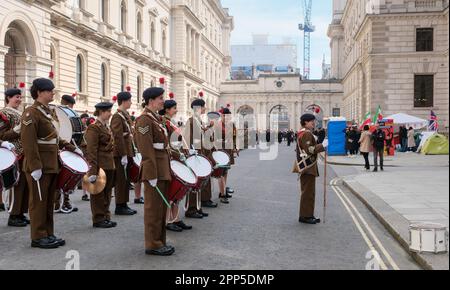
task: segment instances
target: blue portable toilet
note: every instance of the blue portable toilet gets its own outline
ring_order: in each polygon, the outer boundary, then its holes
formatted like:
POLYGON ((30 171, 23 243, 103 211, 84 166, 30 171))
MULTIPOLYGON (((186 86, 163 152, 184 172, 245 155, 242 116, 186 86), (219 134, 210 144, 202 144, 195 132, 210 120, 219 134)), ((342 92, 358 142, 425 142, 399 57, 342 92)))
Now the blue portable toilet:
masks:
POLYGON ((341 117, 334 117, 329 119, 327 130, 329 143, 328 150, 328 155, 332 156, 341 155, 345 155, 346 153, 345 147, 346 143, 345 130, 347 126, 347 122, 345 118, 341 117))

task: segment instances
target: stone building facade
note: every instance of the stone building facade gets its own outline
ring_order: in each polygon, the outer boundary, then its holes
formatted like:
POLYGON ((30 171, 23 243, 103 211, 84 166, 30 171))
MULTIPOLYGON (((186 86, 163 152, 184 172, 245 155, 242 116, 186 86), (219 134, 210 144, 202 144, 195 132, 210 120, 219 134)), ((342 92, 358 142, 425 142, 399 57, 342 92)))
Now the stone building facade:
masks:
POLYGON ((380 105, 385 116, 401 112, 428 119, 432 110, 438 115, 442 131, 448 131, 449 109, 449 13, 449 1, 445 0, 333 0, 333 20, 329 27, 328 34, 331 40, 332 63, 331 77, 342 81, 343 89, 343 115, 349 119, 361 122, 367 112, 374 113, 380 105))
POLYGON ((277 120, 279 129, 283 130, 287 129, 300 130, 300 117, 305 111, 318 110, 320 118, 325 120, 331 116, 340 116, 342 95, 342 87, 339 81, 331 80, 301 80, 300 74, 268 74, 262 75, 256 80, 236 81, 227 81, 222 84, 221 91, 220 106, 225 107, 229 106, 236 119, 240 116, 254 115, 255 119, 249 120, 249 126, 254 129, 260 130, 264 130, 270 127, 271 120, 277 120))
POLYGON ((109 100, 120 91, 130 89, 133 95, 134 111, 140 112, 141 95, 144 89, 151 86, 160 86, 163 78, 166 90, 174 93, 176 99, 180 104, 180 119, 185 118, 189 113, 188 102, 202 91, 210 109, 215 109, 219 92, 219 83, 229 77, 231 59, 229 45, 230 34, 233 28, 233 19, 217 0, 56 0, 44 1, 2 0, 0 4, 0 96, 7 88, 25 84, 26 105, 32 102, 29 92, 32 80, 38 77, 53 77, 56 86, 57 102, 62 94, 77 94, 76 111, 93 111, 93 106, 100 101, 109 100))

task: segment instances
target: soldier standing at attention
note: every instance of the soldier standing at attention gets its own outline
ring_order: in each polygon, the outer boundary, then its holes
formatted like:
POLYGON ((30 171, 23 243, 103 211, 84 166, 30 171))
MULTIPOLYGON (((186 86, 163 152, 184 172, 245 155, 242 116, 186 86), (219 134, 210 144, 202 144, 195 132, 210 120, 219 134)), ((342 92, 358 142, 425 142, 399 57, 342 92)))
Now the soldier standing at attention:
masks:
MULTIPOLYGON (((300 132, 298 138, 298 146, 308 155, 307 158, 310 158, 313 164, 302 172, 300 176, 301 195, 300 208, 300 214, 299 223, 316 224, 321 222, 321 220, 314 217, 315 203, 315 188, 316 178, 319 177, 319 173, 317 163, 317 155, 320 153, 325 151, 329 141, 325 140, 323 144, 318 144, 313 134, 313 131, 315 127, 315 115, 306 113, 301 118, 301 124, 303 128, 300 132)), ((300 152, 297 147, 297 160, 300 160, 300 152)))
POLYGON ((5 101, 6 107, 0 111, 0 140, 6 141, 12 144, 15 148, 14 152, 17 154, 19 163, 20 177, 16 186, 12 190, 12 200, 14 200, 8 221, 8 226, 15 227, 25 227, 31 222, 24 216, 28 211, 28 198, 29 194, 27 186, 27 182, 24 173, 21 171, 23 166, 23 147, 20 139, 21 119, 22 113, 18 110, 22 102, 22 93, 20 89, 14 89, 10 89, 5 92, 5 101))
POLYGON ((57 128, 58 119, 54 110, 50 109, 49 105, 54 99, 54 85, 51 80, 40 78, 34 81, 30 90, 32 98, 35 100, 34 104, 26 109, 22 115, 21 136, 21 140, 24 150, 24 170, 26 177, 29 190, 29 209, 31 224, 31 237, 32 241, 31 246, 46 249, 55 248, 65 245, 65 240, 58 238, 54 234, 54 225, 53 214, 56 186, 59 169, 58 150, 63 148, 76 153, 82 155, 81 150, 77 149, 67 141, 59 139, 57 128))
POLYGON ((98 228, 112 228, 117 226, 117 223, 111 221, 110 205, 111 201, 112 189, 114 187, 115 167, 113 155, 114 145, 113 136, 108 124, 112 114, 111 109, 114 104, 106 102, 95 105, 96 110, 94 114, 97 118, 96 122, 88 127, 85 136, 87 145, 86 150, 86 158, 91 167, 88 173, 90 183, 95 183, 99 175, 99 170, 103 169, 106 175, 106 185, 102 192, 96 195, 91 195, 90 199, 93 223, 93 227, 98 228))
POLYGON ((116 170, 115 185, 115 197, 116 205, 115 214, 128 216, 136 214, 138 212, 128 207, 130 186, 130 182, 128 176, 128 164, 131 164, 134 155, 132 125, 132 121, 128 111, 132 104, 131 100, 132 96, 129 92, 122 92, 117 95, 117 98, 119 107, 117 111, 113 116, 111 120, 111 128, 114 139, 114 161, 116 170))
POLYGON ((160 88, 149 88, 143 92, 144 104, 144 111, 140 117, 136 120, 136 139, 138 149, 142 156, 140 179, 144 184, 144 198, 145 252, 147 255, 168 256, 172 255, 175 251, 174 247, 166 244, 166 215, 167 209, 164 200, 164 198, 167 202, 169 185, 171 180, 170 166, 169 145, 168 133, 158 112, 164 108, 164 89, 160 88))

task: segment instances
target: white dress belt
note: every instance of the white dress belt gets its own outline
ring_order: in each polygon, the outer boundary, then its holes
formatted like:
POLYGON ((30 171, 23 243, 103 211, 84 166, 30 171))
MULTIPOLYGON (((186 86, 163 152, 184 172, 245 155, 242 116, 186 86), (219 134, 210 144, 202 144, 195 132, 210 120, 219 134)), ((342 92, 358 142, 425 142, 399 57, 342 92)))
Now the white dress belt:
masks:
POLYGON ((160 150, 164 150, 166 149, 164 145, 166 144, 163 143, 154 143, 153 145, 154 149, 160 150))
POLYGON ((58 139, 56 138, 49 140, 43 140, 39 139, 37 140, 37 144, 46 145, 58 145, 58 139))

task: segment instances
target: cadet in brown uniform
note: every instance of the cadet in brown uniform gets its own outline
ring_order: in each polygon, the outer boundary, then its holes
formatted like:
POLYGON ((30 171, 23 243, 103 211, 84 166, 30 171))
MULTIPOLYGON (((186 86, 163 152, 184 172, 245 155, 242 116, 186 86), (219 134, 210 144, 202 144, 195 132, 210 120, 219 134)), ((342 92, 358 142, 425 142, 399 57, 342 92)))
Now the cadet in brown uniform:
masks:
MULTIPOLYGON (((190 155, 195 154, 198 149, 205 157, 210 158, 211 154, 212 144, 205 144, 206 136, 205 132, 214 126, 212 121, 208 126, 202 125, 201 115, 206 114, 206 102, 202 99, 196 99, 191 103, 191 107, 193 110, 193 116, 187 121, 185 135, 190 147, 189 149, 190 155), (192 149, 193 146, 195 150, 192 149)), ((197 210, 197 194, 193 191, 189 196, 189 207, 185 214, 187 218, 201 219, 208 216, 201 208, 197 210)), ((211 178, 209 180, 204 189, 202 189, 200 194, 201 198, 201 206, 207 208, 217 208, 217 203, 212 202, 211 178)))
MULTIPOLYGON (((23 147, 20 139, 21 119, 22 114, 19 110, 22 100, 21 89, 10 89, 5 92, 5 101, 6 107, 0 111, 0 140, 7 141, 12 144, 15 148, 14 152, 17 154, 19 162, 19 170, 22 170, 23 164, 23 147)), ((28 195, 29 195, 26 178, 22 171, 17 185, 12 190, 12 195, 11 202, 13 201, 12 209, 10 211, 10 215, 8 221, 8 226, 17 227, 26 227, 31 222, 23 215, 28 212, 28 195)))
POLYGON ((115 200, 116 204, 115 215, 133 215, 138 212, 128 207, 130 186, 130 183, 128 175, 128 164, 131 164, 134 153, 133 143, 132 122, 131 117, 128 112, 128 109, 132 106, 131 95, 129 92, 122 92, 117 95, 119 108, 113 116, 111 120, 111 128, 114 139, 114 158, 116 170, 115 183, 115 200))
POLYGON ((175 252, 175 248, 166 244, 166 215, 167 209, 162 197, 167 200, 168 196, 167 192, 171 180, 168 133, 162 122, 162 118, 157 113, 164 108, 164 89, 160 88, 150 88, 144 91, 143 96, 145 103, 145 108, 143 114, 136 120, 136 138, 138 150, 142 153, 142 158, 140 178, 144 185, 144 213, 145 235, 145 252, 149 255, 167 256, 171 255, 175 252))
MULTIPOLYGON (((73 206, 72 205, 70 201, 70 196, 69 195, 73 193, 73 189, 69 192, 65 192, 61 194, 59 190, 56 192, 55 203, 55 212, 69 214, 73 212, 78 212, 78 208, 73 206), (63 201, 61 203, 61 197, 63 197, 63 201)), ((63 107, 67 107, 71 109, 73 109, 76 102, 75 98, 69 95, 63 95, 61 98, 61 106, 63 107)), ((73 140, 67 140, 70 142, 73 140)))
MULTIPOLYGON (((315 186, 316 178, 319 177, 319 173, 317 163, 317 154, 326 150, 327 144, 328 143, 318 144, 312 132, 315 127, 315 116, 311 114, 304 114, 301 118, 301 124, 303 128, 299 133, 298 140, 298 146, 308 154, 308 156, 315 164, 303 172, 300 177, 301 194, 300 209, 300 214, 299 223, 316 224, 321 222, 320 219, 314 217, 315 203, 315 186)), ((300 153, 297 148, 297 160, 300 160, 300 153)))
MULTIPOLYGON (((177 113, 177 105, 176 101, 171 99, 164 102, 164 109, 158 113, 162 116, 163 122, 168 132, 169 143, 169 147, 171 151, 171 156, 183 162, 187 159, 180 150, 175 149, 171 142, 179 142, 183 136, 176 134, 181 132, 175 132, 177 128, 173 125, 172 120, 177 113)), ((172 208, 167 210, 167 224, 166 229, 172 231, 177 232, 181 232, 184 230, 191 230, 192 226, 185 224, 179 217, 179 210, 180 212, 179 201, 177 203, 173 203, 172 208)))
POLYGON ((29 190, 29 211, 31 223, 31 237, 32 241, 31 246, 41 248, 55 248, 65 245, 65 241, 54 236, 54 231, 53 212, 57 178, 59 170, 58 150, 63 148, 81 155, 82 152, 66 141, 58 138, 57 124, 58 120, 55 111, 49 108, 49 104, 54 100, 54 86, 51 80, 41 78, 33 81, 33 84, 30 90, 35 103, 26 109, 22 115, 21 136, 21 140, 24 150, 24 170, 29 190))
POLYGON ((110 205, 112 192, 115 182, 115 167, 113 154, 114 146, 114 140, 110 129, 108 123, 112 115, 111 110, 114 104, 106 102, 95 105, 96 110, 94 114, 97 118, 96 122, 90 125, 86 131, 85 135, 86 145, 86 158, 91 167, 88 173, 90 183, 95 183, 99 174, 100 167, 106 173, 106 184, 103 191, 96 195, 91 195, 90 201, 93 223, 93 227, 98 228, 112 228, 117 226, 117 223, 111 221, 110 205))

